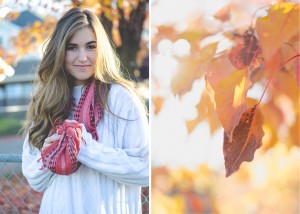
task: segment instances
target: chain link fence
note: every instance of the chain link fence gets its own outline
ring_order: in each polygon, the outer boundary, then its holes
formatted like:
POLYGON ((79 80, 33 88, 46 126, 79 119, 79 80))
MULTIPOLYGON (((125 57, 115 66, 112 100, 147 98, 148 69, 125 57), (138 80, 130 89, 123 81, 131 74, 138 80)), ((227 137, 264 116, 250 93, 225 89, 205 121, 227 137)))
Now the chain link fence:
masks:
MULTIPOLYGON (((21 155, 14 155, 0 154, 0 214, 13 213, 38 213, 42 198, 42 193, 32 190, 28 183, 26 179, 22 174, 21 165, 22 160, 21 155)), ((146 214, 149 213, 149 187, 145 187, 147 188, 142 188, 141 201, 142 199, 142 213, 146 214)))

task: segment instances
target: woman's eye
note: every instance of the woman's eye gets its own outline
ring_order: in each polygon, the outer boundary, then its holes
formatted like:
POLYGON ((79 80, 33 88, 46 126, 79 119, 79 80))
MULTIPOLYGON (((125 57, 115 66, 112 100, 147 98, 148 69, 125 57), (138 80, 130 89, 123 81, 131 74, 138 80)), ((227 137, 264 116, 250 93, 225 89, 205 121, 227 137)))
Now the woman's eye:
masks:
POLYGON ((87 49, 95 49, 96 47, 96 45, 89 45, 88 44, 87 49))
POLYGON ((67 50, 76 50, 78 48, 75 46, 67 46, 67 50))

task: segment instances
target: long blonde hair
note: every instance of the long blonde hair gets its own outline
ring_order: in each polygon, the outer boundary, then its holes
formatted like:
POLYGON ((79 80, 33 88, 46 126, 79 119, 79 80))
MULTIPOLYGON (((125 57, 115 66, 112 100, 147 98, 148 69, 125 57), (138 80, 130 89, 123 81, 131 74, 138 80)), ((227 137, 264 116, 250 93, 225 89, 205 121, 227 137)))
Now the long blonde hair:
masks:
POLYGON ((134 86, 132 82, 124 78, 120 72, 120 62, 113 48, 114 47, 98 17, 89 10, 75 7, 67 11, 57 23, 53 33, 50 37, 41 62, 37 69, 37 77, 34 83, 36 86, 36 92, 29 105, 29 109, 27 113, 26 123, 23 128, 24 134, 29 134, 29 141, 31 145, 41 149, 45 140, 55 125, 61 123, 68 118, 71 107, 71 93, 73 86, 73 80, 64 67, 65 52, 67 43, 74 33, 78 30, 84 27, 88 27, 96 34, 98 57, 96 61, 96 70, 93 77, 96 81, 97 87, 97 95, 100 95, 100 88, 105 88, 105 95, 102 97, 98 96, 101 107, 104 109, 111 84, 116 83, 121 84, 130 91, 134 91, 134 86))

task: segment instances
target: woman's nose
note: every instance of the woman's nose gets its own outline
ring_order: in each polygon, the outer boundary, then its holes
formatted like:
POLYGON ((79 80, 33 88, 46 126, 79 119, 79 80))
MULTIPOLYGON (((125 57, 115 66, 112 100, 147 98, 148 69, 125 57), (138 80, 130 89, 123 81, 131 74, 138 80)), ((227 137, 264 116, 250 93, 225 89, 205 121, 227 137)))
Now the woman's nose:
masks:
POLYGON ((80 49, 79 53, 78 60, 83 62, 87 60, 87 57, 86 52, 83 48, 81 49, 80 49))

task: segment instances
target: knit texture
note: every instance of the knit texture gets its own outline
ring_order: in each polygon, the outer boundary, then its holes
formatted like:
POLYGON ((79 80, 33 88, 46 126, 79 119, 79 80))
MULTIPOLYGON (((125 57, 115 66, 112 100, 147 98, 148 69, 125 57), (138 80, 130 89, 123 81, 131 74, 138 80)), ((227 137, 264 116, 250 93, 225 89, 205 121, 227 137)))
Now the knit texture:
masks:
POLYGON ((98 138, 98 134, 96 130, 96 126, 100 120, 102 116, 102 113, 98 100, 95 95, 96 95, 96 85, 94 79, 91 83, 86 86, 85 87, 83 92, 79 100, 79 102, 77 107, 74 113, 74 120, 84 124, 88 132, 92 134, 93 137, 97 142, 98 138))
POLYGON ((81 124, 75 121, 69 122, 65 122, 61 125, 56 126, 56 133, 63 136, 61 139, 53 142, 46 148, 41 152, 41 157, 43 164, 42 171, 46 168, 50 169, 54 173, 62 175, 68 175, 76 171, 81 164, 77 161, 77 157, 80 147, 82 135, 82 129, 81 124))
POLYGON ((98 135, 96 131, 96 125, 102 117, 102 113, 98 102, 95 96, 96 89, 96 85, 94 79, 91 83, 86 86, 83 93, 80 98, 78 105, 75 111, 74 116, 75 121, 70 122, 64 121, 62 125, 57 125, 54 130, 56 133, 63 136, 61 139, 54 142, 50 144, 47 148, 42 151, 41 157, 43 164, 42 170, 46 168, 50 169, 54 173, 62 175, 69 175, 77 170, 80 165, 77 160, 77 155, 79 151, 82 137, 81 130, 81 125, 77 122, 83 123, 86 127, 88 131, 92 134, 94 140, 98 140, 98 135))
MULTIPOLYGON (((148 134, 148 123, 144 109, 139 100, 135 95, 131 95, 125 88, 117 84, 111 86, 108 98, 109 109, 113 114, 105 110, 103 113, 103 117, 97 125, 96 130, 99 136, 98 141, 95 141, 82 123, 82 137, 85 142, 81 144, 77 159, 81 164, 77 171, 68 176, 57 175, 48 169, 38 170, 42 167, 42 163, 37 161, 41 156, 40 151, 36 148, 31 148, 28 142, 28 136, 24 142, 22 160, 22 169, 23 173, 31 187, 37 191, 44 192, 40 209, 40 213, 88 214, 90 213, 113 214, 132 214, 141 213, 140 186, 148 186, 149 182, 148 134), (126 117, 128 120, 121 119, 126 117)), ((82 88, 81 86, 74 87, 73 95, 77 104, 81 96, 82 88)))

